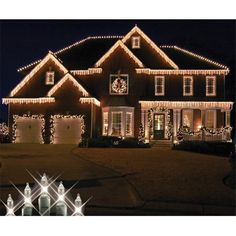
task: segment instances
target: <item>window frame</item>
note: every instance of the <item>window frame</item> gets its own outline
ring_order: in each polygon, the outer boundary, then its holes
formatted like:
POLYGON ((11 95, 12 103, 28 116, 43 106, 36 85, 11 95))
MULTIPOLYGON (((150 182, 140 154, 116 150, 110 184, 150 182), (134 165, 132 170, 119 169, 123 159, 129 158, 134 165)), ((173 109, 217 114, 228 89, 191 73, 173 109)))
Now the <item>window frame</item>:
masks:
POLYGON ((165 94, 165 76, 155 76, 155 96, 164 96, 165 94), (162 79, 162 92, 158 93, 157 91, 157 87, 161 85, 158 85, 157 83, 158 79, 162 79))
POLYGON ((114 118, 113 115, 116 114, 120 114, 120 132, 119 136, 122 136, 123 123, 122 120, 122 113, 124 112, 120 111, 111 111, 111 135, 114 135, 112 130, 113 128, 114 120, 113 122, 114 118))
POLYGON ((206 96, 216 96, 216 76, 206 76, 206 96), (209 93, 208 88, 209 90, 210 85, 209 87, 209 80, 212 79, 213 79, 213 93, 209 93))
POLYGON ((184 76, 183 79, 183 96, 193 96, 193 76, 184 76), (190 91, 188 94, 186 91, 186 87, 187 89, 188 85, 186 85, 187 78, 188 79, 192 80, 190 82, 190 91))
POLYGON ((133 134, 133 113, 131 112, 125 112, 125 136, 132 136, 133 134), (128 125, 127 120, 129 114, 130 116, 130 124, 129 122, 130 129, 130 133, 127 133, 127 123, 128 125))
POLYGON ((140 36, 133 36, 132 39, 132 49, 139 49, 140 47, 140 36), (137 44, 135 43, 138 42, 137 44), (137 40, 139 41, 136 41, 137 40))
POLYGON ((109 129, 109 115, 108 111, 103 111, 103 119, 102 120, 103 124, 102 122, 103 128, 103 135, 105 136, 106 135, 107 136, 109 132, 108 133, 109 129), (105 132, 105 113, 106 114, 107 124, 106 122, 107 129, 105 132))
POLYGON ((53 71, 47 71, 45 77, 46 77, 45 80, 45 84, 48 85, 54 85, 55 83, 55 72, 53 71), (53 74, 53 81, 50 81, 49 79, 51 74, 52 76, 53 74))

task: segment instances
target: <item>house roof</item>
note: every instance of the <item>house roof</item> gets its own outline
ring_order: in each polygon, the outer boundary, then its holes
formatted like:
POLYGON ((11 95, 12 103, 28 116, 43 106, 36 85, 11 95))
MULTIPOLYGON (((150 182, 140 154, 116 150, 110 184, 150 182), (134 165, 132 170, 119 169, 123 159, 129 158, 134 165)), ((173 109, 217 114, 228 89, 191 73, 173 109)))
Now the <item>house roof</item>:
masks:
MULTIPOLYGON (((88 37, 79 41, 60 50, 53 53, 57 56, 57 57, 68 70, 82 70, 90 68, 93 68, 100 59, 121 39, 125 45, 125 40, 132 30, 124 37, 120 36, 100 36, 88 37)), ((180 69, 209 69, 228 69, 227 67, 209 59, 202 56, 196 54, 185 49, 175 46, 161 46, 157 47, 151 40, 150 43, 154 51, 155 47, 161 53, 162 57, 169 61, 180 69)), ((139 50, 130 50, 130 53, 136 57, 146 68, 157 69, 169 69, 164 67, 163 68, 159 67, 162 65, 155 65, 152 60, 147 60, 145 55, 140 55, 139 50)), ((37 64, 42 60, 39 60, 17 70, 20 72, 28 72, 37 64)))

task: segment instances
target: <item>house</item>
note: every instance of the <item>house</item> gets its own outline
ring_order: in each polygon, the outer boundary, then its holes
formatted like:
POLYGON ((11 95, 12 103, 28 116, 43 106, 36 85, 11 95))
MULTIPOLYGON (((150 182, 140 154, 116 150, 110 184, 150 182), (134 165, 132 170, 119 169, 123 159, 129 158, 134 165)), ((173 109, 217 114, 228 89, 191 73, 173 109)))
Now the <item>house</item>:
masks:
POLYGON ((78 143, 82 136, 94 137, 100 135, 128 137, 139 137, 147 142, 162 139, 177 142, 182 139, 191 140, 213 140, 230 141, 230 114, 234 102, 225 101, 225 78, 229 71, 227 67, 221 64, 177 46, 161 46, 154 43, 139 27, 136 26, 124 36, 104 36, 88 37, 56 52, 49 51, 45 57, 21 68, 17 71, 23 75, 22 81, 12 90, 7 98, 3 98, 2 102, 8 105, 9 110, 9 121, 13 142, 18 143, 78 143))

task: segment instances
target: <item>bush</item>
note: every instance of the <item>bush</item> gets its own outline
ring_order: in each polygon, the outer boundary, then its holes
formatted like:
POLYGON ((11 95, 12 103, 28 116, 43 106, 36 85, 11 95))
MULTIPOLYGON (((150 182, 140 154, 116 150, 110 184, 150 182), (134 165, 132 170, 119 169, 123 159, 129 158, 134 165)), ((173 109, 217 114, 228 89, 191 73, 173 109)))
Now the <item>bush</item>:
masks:
POLYGON ((137 138, 126 138, 122 140, 121 140, 118 145, 117 147, 122 148, 148 148, 152 147, 150 145, 138 140, 137 138))
POLYGON ((234 145, 233 143, 221 142, 215 142, 197 141, 183 141, 179 144, 175 145, 173 149, 177 150, 181 150, 190 151, 201 153, 210 154, 222 156, 227 156, 227 158, 234 149, 234 145))

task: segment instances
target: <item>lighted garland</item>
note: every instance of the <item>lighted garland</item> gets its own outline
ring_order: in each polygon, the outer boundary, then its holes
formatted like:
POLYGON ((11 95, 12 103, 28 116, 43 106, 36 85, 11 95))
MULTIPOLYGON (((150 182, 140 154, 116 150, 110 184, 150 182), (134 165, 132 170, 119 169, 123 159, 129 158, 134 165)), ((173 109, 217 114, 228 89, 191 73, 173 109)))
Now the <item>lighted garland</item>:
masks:
POLYGON ((39 119, 41 123, 41 132, 40 143, 43 144, 44 144, 45 128, 45 122, 44 115, 40 114, 36 115, 24 114, 22 116, 18 115, 13 115, 13 119, 12 132, 12 142, 15 143, 16 139, 16 130, 17 126, 16 123, 17 119, 22 118, 28 118, 35 119, 39 119))
POLYGON ((166 124, 167 122, 167 128, 165 128, 165 135, 170 139, 173 133, 173 125, 171 123, 170 113, 170 109, 162 107, 158 107, 156 108, 152 108, 148 110, 148 123, 150 138, 153 139, 153 113, 159 113, 157 112, 167 113, 166 124))
POLYGON ((145 137, 144 128, 143 124, 141 123, 139 127, 139 132, 138 139, 139 141, 143 141, 145 137))
POLYGON ((7 123, 0 123, 0 135, 7 136, 9 133, 9 129, 7 125, 5 124, 7 123))
POLYGON ((117 79, 116 78, 112 84, 112 90, 117 93, 125 93, 127 90, 127 82, 123 79, 119 77, 117 79))
POLYGON ((196 136, 200 137, 203 134, 207 136, 213 136, 226 135, 228 133, 229 135, 233 127, 227 126, 225 127, 223 127, 217 130, 213 130, 205 127, 201 127, 200 129, 195 131, 191 131, 189 128, 185 127, 180 127, 177 133, 177 139, 181 141, 182 140, 184 140, 184 135, 193 136, 197 137, 196 136))
POLYGON ((55 115, 51 115, 50 118, 50 143, 52 144, 54 143, 55 127, 55 119, 67 118, 80 119, 81 123, 81 133, 82 135, 85 131, 85 130, 84 116, 82 115, 66 115, 59 114, 55 115))

